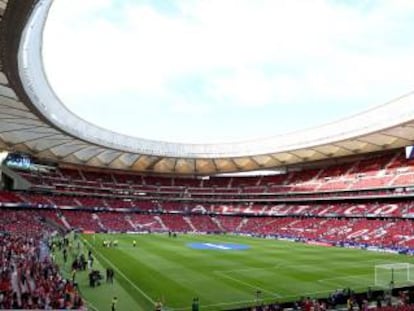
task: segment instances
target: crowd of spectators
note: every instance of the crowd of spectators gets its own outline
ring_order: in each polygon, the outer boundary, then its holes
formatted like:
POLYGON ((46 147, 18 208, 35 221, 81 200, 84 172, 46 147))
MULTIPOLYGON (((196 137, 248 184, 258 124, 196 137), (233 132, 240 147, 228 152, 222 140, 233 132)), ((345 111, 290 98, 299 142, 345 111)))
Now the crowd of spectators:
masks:
POLYGON ((60 274, 57 266, 50 258, 47 246, 42 240, 39 235, 27 235, 24 233, 14 232, 11 234, 7 232, 2 232, 0 236, 0 309, 41 309, 45 310, 56 309, 69 309, 84 310, 84 303, 79 294, 75 284, 71 281, 64 278, 60 274))

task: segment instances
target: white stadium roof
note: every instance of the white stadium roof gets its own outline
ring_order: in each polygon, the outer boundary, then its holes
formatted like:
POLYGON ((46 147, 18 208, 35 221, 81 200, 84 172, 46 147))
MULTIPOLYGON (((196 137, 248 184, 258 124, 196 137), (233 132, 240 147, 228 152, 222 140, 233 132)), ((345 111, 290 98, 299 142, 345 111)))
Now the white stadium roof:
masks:
POLYGON ((0 76, 0 147, 7 150, 27 152, 37 157, 65 163, 151 173, 185 175, 210 175, 240 171, 264 170, 347 156, 397 148, 413 144, 414 138, 414 92, 360 114, 332 123, 306 130, 257 140, 218 144, 188 144, 157 141, 128 136, 110 131, 96 126, 76 116, 63 105, 50 86, 45 75, 41 54, 43 29, 52 0, 40 0, 12 1, 0 0, 1 71, 0 76))

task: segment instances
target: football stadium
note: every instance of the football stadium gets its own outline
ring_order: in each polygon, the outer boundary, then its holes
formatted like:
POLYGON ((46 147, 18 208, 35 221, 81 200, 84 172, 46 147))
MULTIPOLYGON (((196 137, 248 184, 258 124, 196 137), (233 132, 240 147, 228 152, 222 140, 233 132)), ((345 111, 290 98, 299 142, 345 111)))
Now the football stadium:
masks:
POLYGON ((396 94, 359 113, 303 130, 230 142, 188 143, 154 139, 145 135, 128 135, 88 121, 71 111, 54 91, 46 74, 42 54, 42 38, 53 0, 0 0, 0 309, 81 310, 193 310, 414 310, 414 93, 396 94))

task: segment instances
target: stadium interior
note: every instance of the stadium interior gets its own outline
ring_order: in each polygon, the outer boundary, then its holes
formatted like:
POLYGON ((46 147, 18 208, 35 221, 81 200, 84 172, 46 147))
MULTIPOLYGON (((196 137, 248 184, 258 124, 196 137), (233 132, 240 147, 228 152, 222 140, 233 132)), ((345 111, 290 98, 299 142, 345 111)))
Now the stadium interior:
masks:
MULTIPOLYGON (((76 283, 65 280, 52 258, 49 247, 56 247, 43 239, 46 235, 74 232, 87 235, 120 233, 139 234, 145 233, 158 234, 237 235, 289 241, 327 247, 353 248, 404 255, 409 263, 414 252, 414 155, 412 145, 414 141, 414 120, 410 119, 345 138, 334 136, 331 140, 289 149, 253 154, 226 153, 222 155, 213 150, 213 155, 191 153, 187 156, 180 153, 135 150, 95 139, 79 136, 56 123, 35 104, 18 68, 19 43, 25 28, 40 1, 14 1, 0 0, 1 29, 0 122, 1 177, 0 182, 0 257, 2 271, 0 277, 0 309, 94 309, 79 292, 76 283), (245 171, 256 171, 248 175, 237 174, 245 171), (263 174, 261 170, 272 170, 272 174, 263 174)), ((414 296, 412 287, 391 289, 394 301, 386 306, 363 306, 373 310, 414 310, 414 296)), ((234 308, 238 310, 279 310, 283 307, 322 310, 322 306, 303 298, 299 307, 292 301, 234 308)), ((55 244, 64 249, 66 241, 55 244)), ((400 105, 410 105, 411 98, 400 105)), ((322 297, 320 301, 328 301, 328 297, 322 297)), ((368 295, 365 291, 356 294, 368 295)))

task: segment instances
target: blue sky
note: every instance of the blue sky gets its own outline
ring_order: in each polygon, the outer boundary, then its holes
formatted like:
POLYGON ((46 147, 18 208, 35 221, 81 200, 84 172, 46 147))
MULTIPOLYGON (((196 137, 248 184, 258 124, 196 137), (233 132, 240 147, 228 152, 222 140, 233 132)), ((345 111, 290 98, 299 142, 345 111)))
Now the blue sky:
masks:
POLYGON ((339 119, 387 102, 414 89, 414 1, 408 0, 370 1, 270 0, 59 0, 54 2, 45 29, 43 51, 45 66, 49 81, 62 101, 74 112, 86 120, 119 132, 145 138, 178 142, 204 143, 236 141, 295 131, 339 119))

